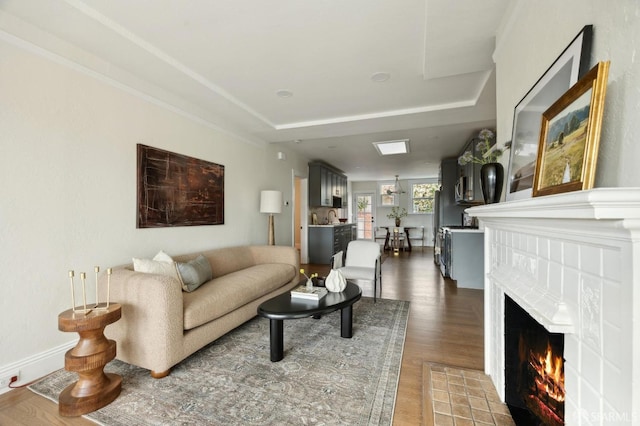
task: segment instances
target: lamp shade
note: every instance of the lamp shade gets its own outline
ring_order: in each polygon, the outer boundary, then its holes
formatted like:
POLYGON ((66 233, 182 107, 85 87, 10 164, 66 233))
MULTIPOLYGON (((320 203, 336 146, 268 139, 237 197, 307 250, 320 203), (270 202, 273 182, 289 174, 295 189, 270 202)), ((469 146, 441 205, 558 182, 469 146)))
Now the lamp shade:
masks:
POLYGON ((260 213, 281 213, 282 209, 283 196, 281 191, 269 190, 261 191, 260 206, 260 213))

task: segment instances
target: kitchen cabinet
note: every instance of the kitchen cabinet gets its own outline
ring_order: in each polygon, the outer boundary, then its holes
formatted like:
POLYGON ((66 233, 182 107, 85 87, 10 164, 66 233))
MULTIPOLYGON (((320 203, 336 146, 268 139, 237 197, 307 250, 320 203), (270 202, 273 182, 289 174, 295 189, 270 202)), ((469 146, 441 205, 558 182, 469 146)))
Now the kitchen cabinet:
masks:
POLYGON ((456 196, 456 187, 459 175, 457 158, 448 158, 441 162, 439 179, 441 184, 437 209, 434 207, 434 214, 438 214, 434 224, 435 225, 434 236, 441 226, 454 225, 462 225, 462 214, 466 207, 457 203, 456 196))
POLYGON ((339 175, 334 175, 333 188, 333 195, 339 197, 343 197, 346 193, 346 177, 339 175))
POLYGON ((332 207, 331 180, 330 171, 326 168, 319 165, 315 165, 309 164, 309 178, 308 187, 309 205, 313 207, 332 207))
POLYGON ((329 264, 333 255, 341 250, 346 251, 347 245, 352 238, 352 224, 339 225, 327 225, 309 226, 308 248, 309 254, 309 262, 313 264, 329 264))
POLYGON ((458 226, 462 225, 462 220, 463 212, 468 207, 456 202, 456 188, 458 181, 458 162, 457 157, 442 160, 440 167, 439 179, 440 189, 434 195, 433 233, 434 237, 434 261, 437 265, 441 265, 442 238, 441 227, 450 225, 454 226, 458 226))
MULTIPOLYGON (((458 179, 456 185, 455 195, 457 203, 469 205, 482 204, 484 201, 481 190, 480 177, 480 170, 483 165, 472 162, 462 165, 458 164, 458 179)), ((469 141, 460 154, 461 157, 466 151, 470 151, 475 158, 480 158, 481 154, 478 149, 477 146, 481 139, 474 138, 469 141)))
POLYGON ((337 184, 336 196, 341 198, 342 206, 342 208, 346 208, 348 207, 347 184, 347 180, 346 176, 338 175, 337 184))
POLYGON ((311 162, 309 165, 309 205, 312 207, 333 207, 342 208, 346 207, 347 197, 347 180, 346 176, 328 164, 320 162, 311 162), (335 197, 339 205, 334 204, 334 198, 335 197))

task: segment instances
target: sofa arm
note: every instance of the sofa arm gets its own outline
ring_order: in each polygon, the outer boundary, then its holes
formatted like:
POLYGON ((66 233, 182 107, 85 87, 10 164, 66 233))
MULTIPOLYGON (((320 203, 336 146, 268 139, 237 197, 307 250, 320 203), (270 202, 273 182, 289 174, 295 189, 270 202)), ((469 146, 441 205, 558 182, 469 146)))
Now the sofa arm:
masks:
POLYGON ((267 245, 263 246, 251 246, 250 248, 255 264, 280 263, 289 264, 295 267, 296 273, 299 269, 299 257, 298 250, 293 247, 287 246, 274 246, 267 245))
MULTIPOLYGON (((181 285, 175 278, 154 274, 135 272, 125 268, 113 270, 110 281, 110 302, 122 304, 122 318, 105 329, 105 335, 117 342, 117 359, 151 370, 153 376, 168 373, 169 368, 182 359, 183 321, 183 301, 181 285)), ((104 273, 100 278, 100 300, 106 300, 107 277, 104 273)))

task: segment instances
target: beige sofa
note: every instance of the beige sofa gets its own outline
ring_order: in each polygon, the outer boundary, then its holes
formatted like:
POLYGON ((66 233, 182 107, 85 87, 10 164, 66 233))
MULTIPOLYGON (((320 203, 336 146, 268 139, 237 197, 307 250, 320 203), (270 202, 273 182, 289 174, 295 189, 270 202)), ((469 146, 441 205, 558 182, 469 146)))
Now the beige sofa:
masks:
MULTIPOLYGON (((191 292, 184 292, 178 278, 167 276, 133 271, 132 265, 114 268, 110 281, 110 302, 122 304, 122 318, 105 329, 105 335, 117 342, 117 359, 150 370, 153 377, 160 378, 169 374, 170 368, 209 343, 256 316, 258 304, 294 287, 299 282, 299 261, 297 250, 291 247, 277 246, 238 246, 173 257, 176 262, 187 262, 202 254, 209 261, 214 278, 191 292)), ((106 297, 106 274, 100 277, 101 301, 106 297)))

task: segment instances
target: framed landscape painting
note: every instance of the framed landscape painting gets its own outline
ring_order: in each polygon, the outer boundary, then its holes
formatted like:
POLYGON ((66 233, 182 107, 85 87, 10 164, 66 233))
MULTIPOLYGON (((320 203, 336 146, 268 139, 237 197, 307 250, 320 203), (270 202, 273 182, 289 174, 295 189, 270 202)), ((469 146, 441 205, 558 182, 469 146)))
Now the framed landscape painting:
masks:
POLYGON ((511 200, 531 198, 540 136, 541 114, 556 101, 589 70, 589 65, 592 37, 592 25, 585 26, 517 105, 514 110, 514 115, 511 150, 507 178, 506 200, 511 200))
POLYGON ((546 111, 542 115, 542 120, 536 170, 533 189, 533 197, 538 196, 592 188, 594 181, 609 67, 609 62, 600 62, 563 96, 546 111))
POLYGON ((149 228, 224 224, 224 166, 210 162, 148 146, 137 144, 137 228, 149 228))

